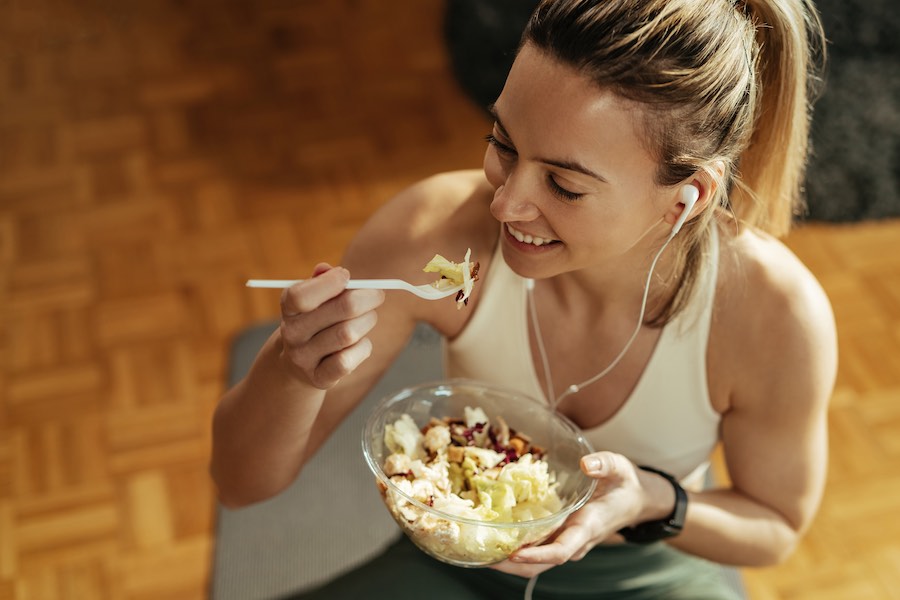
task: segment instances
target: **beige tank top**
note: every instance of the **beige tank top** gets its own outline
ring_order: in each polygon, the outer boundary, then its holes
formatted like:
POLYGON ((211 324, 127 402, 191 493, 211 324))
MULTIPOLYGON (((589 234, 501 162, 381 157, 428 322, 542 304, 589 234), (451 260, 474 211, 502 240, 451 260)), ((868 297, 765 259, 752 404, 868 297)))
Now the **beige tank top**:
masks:
MULTIPOLYGON (((584 432, 596 450, 608 450, 623 454, 636 463, 665 470, 692 487, 698 485, 706 470, 710 454, 717 442, 720 416, 711 405, 707 382, 706 355, 718 265, 718 239, 714 230, 707 267, 702 272, 697 291, 690 306, 664 327, 649 361, 632 393, 620 409, 607 421, 584 432)), ((479 380, 514 389, 539 400, 548 401, 539 381, 528 338, 529 323, 525 280, 509 269, 498 248, 482 286, 479 304, 463 332, 444 346, 446 375, 479 380)))

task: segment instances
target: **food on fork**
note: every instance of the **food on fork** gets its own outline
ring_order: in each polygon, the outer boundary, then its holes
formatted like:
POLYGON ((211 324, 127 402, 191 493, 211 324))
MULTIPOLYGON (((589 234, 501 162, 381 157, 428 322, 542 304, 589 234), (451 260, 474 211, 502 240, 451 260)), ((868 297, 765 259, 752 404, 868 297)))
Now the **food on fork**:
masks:
POLYGON ((435 255, 426 265, 422 271, 438 273, 442 276, 431 284, 438 289, 444 289, 461 285, 463 286, 455 298, 458 309, 467 304, 469 297, 474 286, 474 282, 478 280, 478 273, 480 266, 478 262, 470 263, 471 248, 468 248, 462 263, 457 263, 450 261, 439 254, 435 255))

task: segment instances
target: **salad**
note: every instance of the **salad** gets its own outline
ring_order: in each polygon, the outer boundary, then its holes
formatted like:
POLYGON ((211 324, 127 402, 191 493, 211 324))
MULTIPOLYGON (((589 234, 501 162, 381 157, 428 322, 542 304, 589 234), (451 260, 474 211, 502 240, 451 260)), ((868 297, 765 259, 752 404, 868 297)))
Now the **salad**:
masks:
POLYGON ((471 249, 468 248, 462 263, 457 263, 450 261, 439 254, 435 255, 422 270, 427 273, 438 273, 442 276, 431 284, 435 287, 441 289, 462 285, 463 287, 456 296, 457 308, 461 308, 467 304, 475 282, 478 278, 479 262, 470 263, 471 249))
POLYGON ((381 485, 382 494, 393 517, 420 547, 440 559, 471 565, 488 564, 502 560, 524 544, 541 542, 560 524, 551 519, 541 527, 517 527, 512 524, 544 518, 558 512, 563 506, 555 476, 544 459, 544 451, 525 435, 510 428, 500 416, 493 425, 481 408, 465 407, 463 418, 433 419, 421 430, 407 413, 385 428, 384 441, 390 455, 384 460, 383 469, 397 490, 381 485))

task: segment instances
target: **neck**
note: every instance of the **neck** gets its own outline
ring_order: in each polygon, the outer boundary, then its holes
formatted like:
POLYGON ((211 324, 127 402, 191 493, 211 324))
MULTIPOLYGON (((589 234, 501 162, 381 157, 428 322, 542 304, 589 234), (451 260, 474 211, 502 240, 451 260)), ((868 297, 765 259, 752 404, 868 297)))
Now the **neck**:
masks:
POLYGON ((671 275, 674 267, 671 249, 664 251, 676 241, 664 239, 652 245, 643 245, 606 261, 603 265, 560 274, 541 281, 542 295, 549 293, 553 295, 560 307, 568 312, 600 313, 620 318, 632 319, 643 300, 644 294, 647 293, 647 311, 652 315, 655 308, 661 306, 671 294, 674 281, 671 275))
MULTIPOLYGON (((532 324, 542 362, 547 388, 547 396, 554 410, 559 402, 566 397, 577 392, 604 377, 620 362, 632 345, 643 325, 647 309, 651 284, 657 264, 664 251, 674 237, 670 234, 663 244, 654 254, 646 273, 643 283, 640 301, 640 309, 635 328, 620 352, 606 367, 591 377, 579 383, 570 384, 557 398, 555 391, 546 352, 540 330, 534 296, 534 280, 528 280, 528 297, 532 324)), ((610 299, 610 292, 604 288, 603 295, 610 299)), ((597 279, 592 277, 592 285, 596 285, 597 279)))

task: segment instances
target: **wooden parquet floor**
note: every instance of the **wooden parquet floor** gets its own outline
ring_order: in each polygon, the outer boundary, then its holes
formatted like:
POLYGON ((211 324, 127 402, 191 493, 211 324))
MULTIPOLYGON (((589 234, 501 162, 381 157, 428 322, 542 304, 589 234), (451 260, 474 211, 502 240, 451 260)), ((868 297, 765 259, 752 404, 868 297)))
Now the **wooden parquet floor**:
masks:
MULTIPOLYGON (((245 291, 245 278, 301 276, 320 260, 337 262, 348 239, 367 216, 393 192, 431 172, 480 165, 487 119, 458 91, 441 44, 441 0, 137 0, 123 4, 107 0, 0 0, 0 490, 0 600, 204 598, 210 571, 215 506, 207 470, 210 412, 223 389, 229 340, 245 326, 277 315, 277 293, 245 291)), ((836 305, 842 343, 840 376, 831 411, 832 453, 829 486, 818 522, 794 558, 782 567, 746 573, 754 600, 900 598, 900 256, 900 221, 845 226, 808 226, 791 235, 790 243, 821 279, 836 305)))

